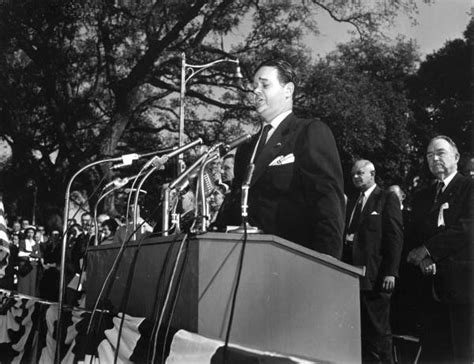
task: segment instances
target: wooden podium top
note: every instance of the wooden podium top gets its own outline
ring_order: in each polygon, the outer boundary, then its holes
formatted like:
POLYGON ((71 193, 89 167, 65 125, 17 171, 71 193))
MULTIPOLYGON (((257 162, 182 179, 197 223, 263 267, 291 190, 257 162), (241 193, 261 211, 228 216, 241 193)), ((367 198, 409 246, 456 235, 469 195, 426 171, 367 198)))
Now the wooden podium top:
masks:
MULTIPOLYGON (((271 244, 283 249, 292 251, 295 253, 305 256, 310 259, 329 266, 333 268, 347 273, 352 275, 365 276, 365 267, 358 267, 347 264, 327 254, 323 254, 287 240, 274 235, 266 234, 248 234, 247 243, 254 243, 271 244)), ((230 243, 242 241, 244 234, 240 233, 207 232, 201 235, 189 235, 189 239, 193 240, 214 241, 217 243, 230 243)), ((180 241, 184 236, 184 234, 174 234, 176 235, 154 237, 154 236, 146 237, 142 243, 142 245, 165 243, 172 241, 180 241)), ((109 244, 90 247, 89 250, 117 249, 121 246, 118 244, 109 244)), ((126 246, 138 246, 138 241, 130 241, 126 246)))

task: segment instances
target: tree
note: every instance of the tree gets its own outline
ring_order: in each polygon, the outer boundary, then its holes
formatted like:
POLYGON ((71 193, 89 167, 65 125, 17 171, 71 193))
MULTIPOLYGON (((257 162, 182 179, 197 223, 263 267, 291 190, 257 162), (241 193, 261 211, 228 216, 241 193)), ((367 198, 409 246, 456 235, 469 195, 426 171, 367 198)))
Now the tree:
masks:
POLYGON ((412 118, 405 89, 405 80, 414 73, 418 56, 413 43, 399 39, 395 45, 390 46, 376 40, 355 40, 347 44, 340 45, 337 50, 316 64, 310 72, 304 87, 300 105, 307 115, 318 116, 330 126, 334 133, 338 145, 345 174, 346 190, 350 190, 352 185, 350 173, 353 162, 360 158, 371 160, 375 164, 379 182, 388 186, 392 184, 403 184, 408 171, 411 140, 407 127, 412 118))
MULTIPOLYGON (((442 48, 426 57, 421 63, 417 73, 411 77, 408 84, 410 92, 411 107, 418 123, 411 125, 411 131, 414 136, 414 146, 418 152, 418 158, 413 175, 420 175, 421 170, 427 172, 424 155, 429 140, 434 136, 440 134, 449 136, 455 141, 465 161, 472 157, 472 140, 473 136, 472 125, 472 112, 473 108, 472 91, 472 75, 474 70, 472 60, 472 49, 474 37, 474 21, 471 20, 464 34, 464 39, 457 39, 446 42, 442 48)), ((429 173, 424 173, 421 177, 430 178, 429 173)))
MULTIPOLYGON (((150 1, 93 1, 53 0, 41 1, 26 0, 17 2, 2 2, 0 6, 0 27, 2 55, 0 61, 0 114, 2 118, 0 135, 11 144, 13 156, 3 187, 11 200, 21 199, 26 179, 33 178, 38 184, 40 203, 61 207, 65 186, 73 173, 86 163, 116 154, 123 150, 131 152, 145 146, 155 149, 170 145, 177 131, 177 98, 179 90, 180 54, 185 50, 189 63, 205 63, 224 56, 241 58, 244 73, 248 77, 256 60, 269 53, 286 53, 288 57, 309 59, 307 50, 301 43, 303 30, 318 31, 312 15, 316 11, 325 11, 337 21, 351 23, 361 36, 368 37, 392 19, 399 10, 410 12, 416 8, 415 0, 398 0, 378 6, 364 6, 361 2, 279 1, 240 0, 150 1), (237 29, 244 29, 242 23, 244 19, 250 23, 241 41, 231 46, 225 46, 225 37, 237 29), (32 157, 32 150, 41 151, 39 161, 32 157)), ((191 140, 198 134, 208 135, 206 142, 211 143, 229 134, 227 126, 236 129, 243 120, 256 121, 245 98, 246 88, 238 85, 232 71, 222 65, 200 74, 189 81, 187 97, 186 133, 191 140)), ((108 165, 82 175, 77 184, 90 195, 101 180, 111 178, 108 165)))

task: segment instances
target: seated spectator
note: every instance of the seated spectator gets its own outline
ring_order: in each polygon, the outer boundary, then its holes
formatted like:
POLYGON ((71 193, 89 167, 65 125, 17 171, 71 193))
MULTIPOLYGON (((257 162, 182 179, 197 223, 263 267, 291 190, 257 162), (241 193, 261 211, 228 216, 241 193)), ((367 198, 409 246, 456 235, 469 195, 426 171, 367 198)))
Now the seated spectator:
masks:
POLYGON ((114 236, 119 226, 115 219, 107 219, 101 224, 102 234, 100 243, 101 245, 112 244, 114 241, 114 236))
POLYGON ((136 232, 134 229, 134 208, 130 207, 128 215, 128 222, 121 226, 117 229, 114 235, 114 243, 122 244, 124 241, 133 240, 139 241, 144 235, 147 235, 153 231, 152 227, 140 216, 140 206, 137 206, 137 211, 136 232))
POLYGON ((19 221, 17 220, 12 223, 12 228, 10 234, 10 235, 17 234, 21 239, 21 225, 19 221))
POLYGON ((231 187, 234 177, 234 154, 228 154, 224 156, 221 166, 221 178, 222 182, 226 184, 227 186, 231 187))
POLYGON ((223 202, 228 189, 227 185, 222 183, 218 183, 220 184, 216 184, 215 188, 211 194, 208 199, 209 207, 209 223, 213 223, 217 216, 223 202))

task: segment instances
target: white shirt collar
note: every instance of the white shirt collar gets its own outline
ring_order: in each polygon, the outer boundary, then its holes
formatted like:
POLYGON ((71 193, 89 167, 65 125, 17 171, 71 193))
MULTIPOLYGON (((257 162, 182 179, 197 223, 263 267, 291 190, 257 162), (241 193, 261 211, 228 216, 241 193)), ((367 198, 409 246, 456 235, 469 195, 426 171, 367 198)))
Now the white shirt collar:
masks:
POLYGON ((457 173, 457 171, 454 172, 443 180, 442 182, 444 183, 444 187, 443 187, 442 191, 444 191, 452 180, 457 173))
POLYGON ((278 127, 281 123, 288 115, 292 113, 292 110, 288 110, 280 114, 271 121, 270 123, 272 126, 267 135, 267 137, 266 141, 268 141, 273 133, 278 127))
POLYGON ((369 197, 374 190, 376 188, 377 184, 373 184, 372 186, 363 192, 361 193, 363 194, 362 209, 364 208, 365 204, 367 201, 369 197))

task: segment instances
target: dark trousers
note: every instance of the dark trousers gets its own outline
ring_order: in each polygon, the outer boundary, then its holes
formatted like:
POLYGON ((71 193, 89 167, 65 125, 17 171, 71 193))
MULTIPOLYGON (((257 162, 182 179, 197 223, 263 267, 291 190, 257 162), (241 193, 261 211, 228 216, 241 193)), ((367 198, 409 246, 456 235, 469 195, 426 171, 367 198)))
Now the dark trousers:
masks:
POLYGON ((474 325, 474 306, 469 304, 452 304, 442 303, 431 299, 431 301, 427 301, 422 312, 422 329, 421 340, 422 350, 420 360, 421 363, 472 363, 474 360, 474 339, 473 335, 474 325))
POLYGON ((392 350, 392 335, 390 325, 390 304, 391 294, 374 291, 361 291, 360 297, 361 309, 361 327, 362 349, 362 359, 363 363, 393 363, 392 350))

